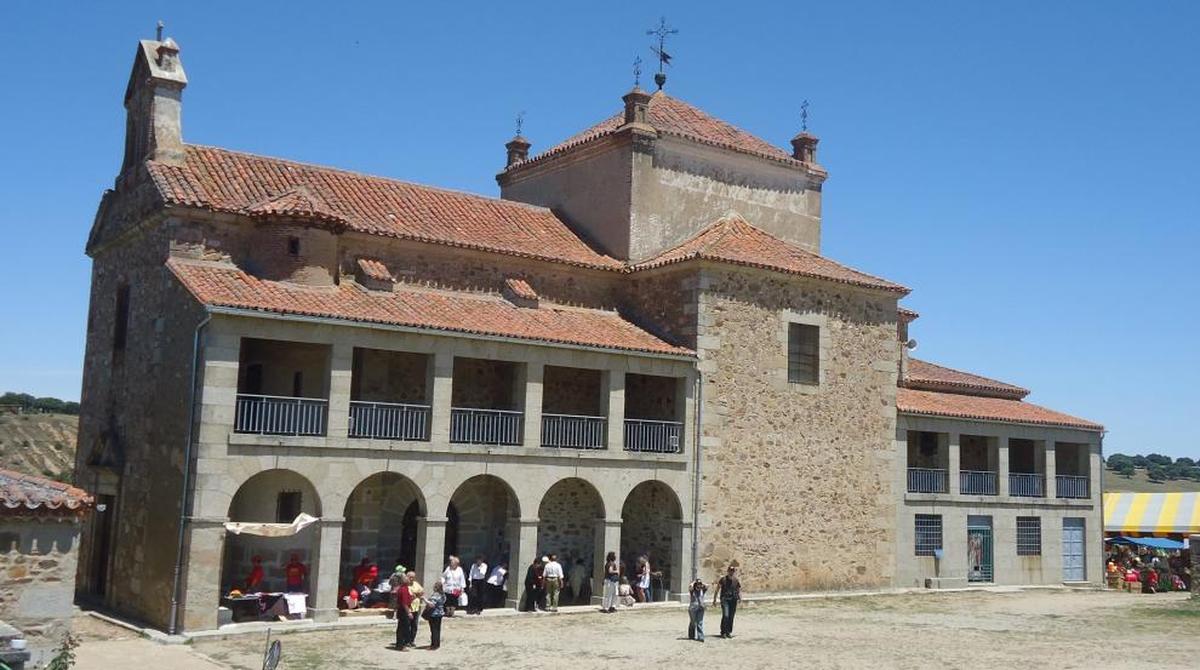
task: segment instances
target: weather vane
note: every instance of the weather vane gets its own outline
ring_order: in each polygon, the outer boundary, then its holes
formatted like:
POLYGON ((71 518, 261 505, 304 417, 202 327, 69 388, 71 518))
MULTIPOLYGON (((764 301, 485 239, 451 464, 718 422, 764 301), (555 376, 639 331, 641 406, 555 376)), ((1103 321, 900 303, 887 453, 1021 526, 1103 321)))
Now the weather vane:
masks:
POLYGON ((638 55, 633 62, 634 86, 636 89, 640 84, 640 76, 642 72, 641 68, 642 60, 638 55))
POLYGON ((806 98, 801 105, 801 110, 802 132, 806 132, 808 129, 808 124, 809 112, 808 114, 809 103, 806 98))
POLYGON ((516 135, 521 136, 523 125, 524 120, 526 112, 523 110, 518 113, 516 117, 516 135))
POLYGON ((665 42, 668 36, 678 34, 678 30, 668 26, 665 17, 661 17, 659 26, 653 29, 645 31, 647 35, 656 36, 658 39, 658 47, 651 46, 651 50, 655 53, 659 61, 659 66, 658 71, 655 76, 655 82, 660 90, 666 82, 666 76, 664 70, 664 66, 669 65, 672 57, 665 51, 665 42))
POLYGON ((164 22, 158 19, 156 27, 156 41, 162 42, 163 37, 164 22))

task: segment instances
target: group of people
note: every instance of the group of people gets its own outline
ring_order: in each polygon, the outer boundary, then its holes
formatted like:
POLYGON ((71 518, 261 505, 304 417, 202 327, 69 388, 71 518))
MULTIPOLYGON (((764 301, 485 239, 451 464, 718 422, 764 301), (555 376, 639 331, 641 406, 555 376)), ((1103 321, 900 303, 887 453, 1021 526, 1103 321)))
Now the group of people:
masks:
MULTIPOLYGON (((714 606, 720 604, 722 615, 721 619, 719 637, 727 639, 732 638, 734 621, 738 605, 741 600, 741 582, 737 574, 738 566, 735 561, 727 569, 726 574, 717 581, 712 601, 714 606)), ((688 638, 701 642, 705 641, 704 621, 707 586, 702 580, 697 579, 689 586, 689 600, 688 611, 689 617, 688 638)))
POLYGON ((1190 589, 1193 577, 1189 559, 1183 551, 1155 549, 1142 546, 1116 545, 1111 550, 1107 560, 1106 571, 1107 580, 1110 587, 1115 588, 1138 589, 1142 593, 1156 593, 1170 591, 1186 591, 1190 589))
POLYGON ((521 611, 542 611, 557 612, 560 604, 577 604, 586 603, 590 598, 591 594, 589 569, 582 559, 577 559, 568 572, 559 560, 558 553, 549 553, 533 560, 526 570, 524 582, 525 592, 524 600, 520 605, 521 611))
POLYGON ((417 580, 415 571, 404 571, 400 565, 390 579, 391 592, 395 595, 396 640, 394 648, 398 651, 406 651, 414 647, 421 619, 428 621, 430 633, 430 643, 426 649, 435 650, 440 649, 442 618, 447 615, 447 595, 443 582, 439 580, 433 584, 431 593, 426 595, 423 588, 417 580))

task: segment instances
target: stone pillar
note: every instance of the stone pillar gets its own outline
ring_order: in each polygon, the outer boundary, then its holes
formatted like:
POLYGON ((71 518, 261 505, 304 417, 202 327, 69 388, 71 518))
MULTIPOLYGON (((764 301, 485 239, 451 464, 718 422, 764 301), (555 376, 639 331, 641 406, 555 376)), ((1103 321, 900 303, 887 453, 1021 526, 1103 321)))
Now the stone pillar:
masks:
POLYGON ((949 433, 947 436, 948 460, 948 492, 952 495, 958 495, 960 491, 960 437, 959 433, 949 433))
POLYGON ((1191 585, 1191 596, 1193 600, 1200 600, 1200 534, 1195 535, 1191 535, 1189 539, 1189 544, 1191 560, 1191 572, 1192 576, 1191 585))
POLYGON ((416 554, 417 565, 412 567, 422 585, 430 589, 433 583, 439 579, 445 566, 445 537, 447 517, 431 517, 418 518, 418 527, 417 532, 418 542, 416 554))
POLYGON ((610 452, 619 453, 624 449, 625 392, 625 372, 621 370, 609 370, 605 373, 607 384, 607 415, 608 426, 607 445, 610 452))
POLYGON ((523 447, 536 449, 541 447, 541 436, 544 364, 540 362, 530 362, 525 364, 524 385, 523 389, 518 389, 518 394, 523 398, 522 407, 524 414, 523 447))
POLYGON ((309 583, 308 617, 318 622, 330 622, 338 620, 338 595, 341 561, 342 538, 344 518, 324 517, 319 521, 319 531, 318 546, 314 564, 310 566, 309 583))
MULTIPOLYGON (((225 533, 224 524, 226 518, 214 518, 191 517, 186 522, 184 550, 178 620, 180 625, 176 632, 185 631, 211 630, 217 628, 217 611, 224 586, 221 582, 225 533)), ((164 585, 163 596, 170 600, 170 584, 164 585)))
POLYGON ((674 562, 671 579, 667 587, 670 591, 666 599, 673 597, 680 602, 688 603, 688 587, 693 577, 692 555, 693 527, 691 521, 680 521, 677 532, 672 536, 672 545, 671 552, 674 562))
POLYGON ((997 491, 999 496, 1006 497, 1010 495, 1009 484, 1010 461, 1009 454, 1009 440, 1008 436, 1001 436, 997 438, 997 470, 998 484, 997 491))
POLYGON ((1095 442, 1084 444, 1082 448, 1086 450, 1086 455, 1088 467, 1087 470, 1089 474, 1088 485, 1088 498, 1094 501, 1098 500, 1101 496, 1103 470, 1104 466, 1101 445, 1098 440, 1095 442))
POLYGON ((594 526, 595 532, 593 568, 592 604, 600 604, 602 599, 604 582, 606 557, 609 551, 616 553, 620 559, 622 518, 615 519, 597 519, 594 526))
POLYGON ((450 428, 454 357, 450 352, 438 351, 433 354, 432 392, 431 403, 431 443, 436 444, 445 444, 449 443, 450 428))
POLYGON ((327 436, 334 439, 347 439, 349 423, 349 404, 351 397, 351 381, 353 362, 353 346, 343 343, 334 343, 331 348, 329 387, 327 411, 327 436))
POLYGON ((1050 498, 1057 498, 1057 488, 1056 477, 1057 471, 1055 441, 1048 439, 1044 443, 1045 475, 1045 497, 1050 498))
POLYGON ((506 604, 511 608, 519 608, 524 598, 524 582, 526 572, 534 559, 539 556, 537 541, 539 519, 535 518, 509 519, 508 535, 511 539, 512 545, 509 564, 509 578, 506 604))

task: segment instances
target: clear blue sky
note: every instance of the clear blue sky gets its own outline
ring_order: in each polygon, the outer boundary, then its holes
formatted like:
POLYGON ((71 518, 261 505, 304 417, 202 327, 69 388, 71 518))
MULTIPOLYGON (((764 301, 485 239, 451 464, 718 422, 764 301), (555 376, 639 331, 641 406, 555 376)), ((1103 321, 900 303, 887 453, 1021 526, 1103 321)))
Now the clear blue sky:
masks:
POLYGON ((906 304, 922 313, 913 330, 921 357, 1034 388, 1031 400, 1108 425, 1106 450, 1199 456, 1200 313, 1197 214, 1200 209, 1200 2, 1048 2, 642 3, 488 3, 176 2, 66 3, 11 1, 0 4, 3 151, 0 155, 0 222, 4 235, 0 389, 78 398, 90 267, 82 248, 103 188, 110 187, 121 158, 124 110, 120 106, 137 38, 150 37, 159 17, 178 43, 191 82, 184 94, 184 139, 490 194, 517 111, 527 111, 526 134, 538 150, 616 111, 630 83, 633 56, 651 61, 644 32, 664 13, 679 30, 668 91, 782 146, 798 130, 800 101, 808 99, 825 166, 824 254, 915 288, 906 304))

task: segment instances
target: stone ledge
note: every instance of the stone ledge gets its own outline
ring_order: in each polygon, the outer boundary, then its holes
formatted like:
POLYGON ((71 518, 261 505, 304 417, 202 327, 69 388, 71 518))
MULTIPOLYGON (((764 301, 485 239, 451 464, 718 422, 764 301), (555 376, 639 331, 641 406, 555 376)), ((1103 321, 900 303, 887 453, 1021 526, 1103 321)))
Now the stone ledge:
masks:
POLYGON ((966 495, 962 494, 939 494, 905 493, 903 501, 907 503, 933 503, 963 506, 986 507, 990 506, 1001 507, 1028 507, 1074 509, 1092 509, 1098 507, 1100 501, 1089 499, 1071 499, 966 495))

